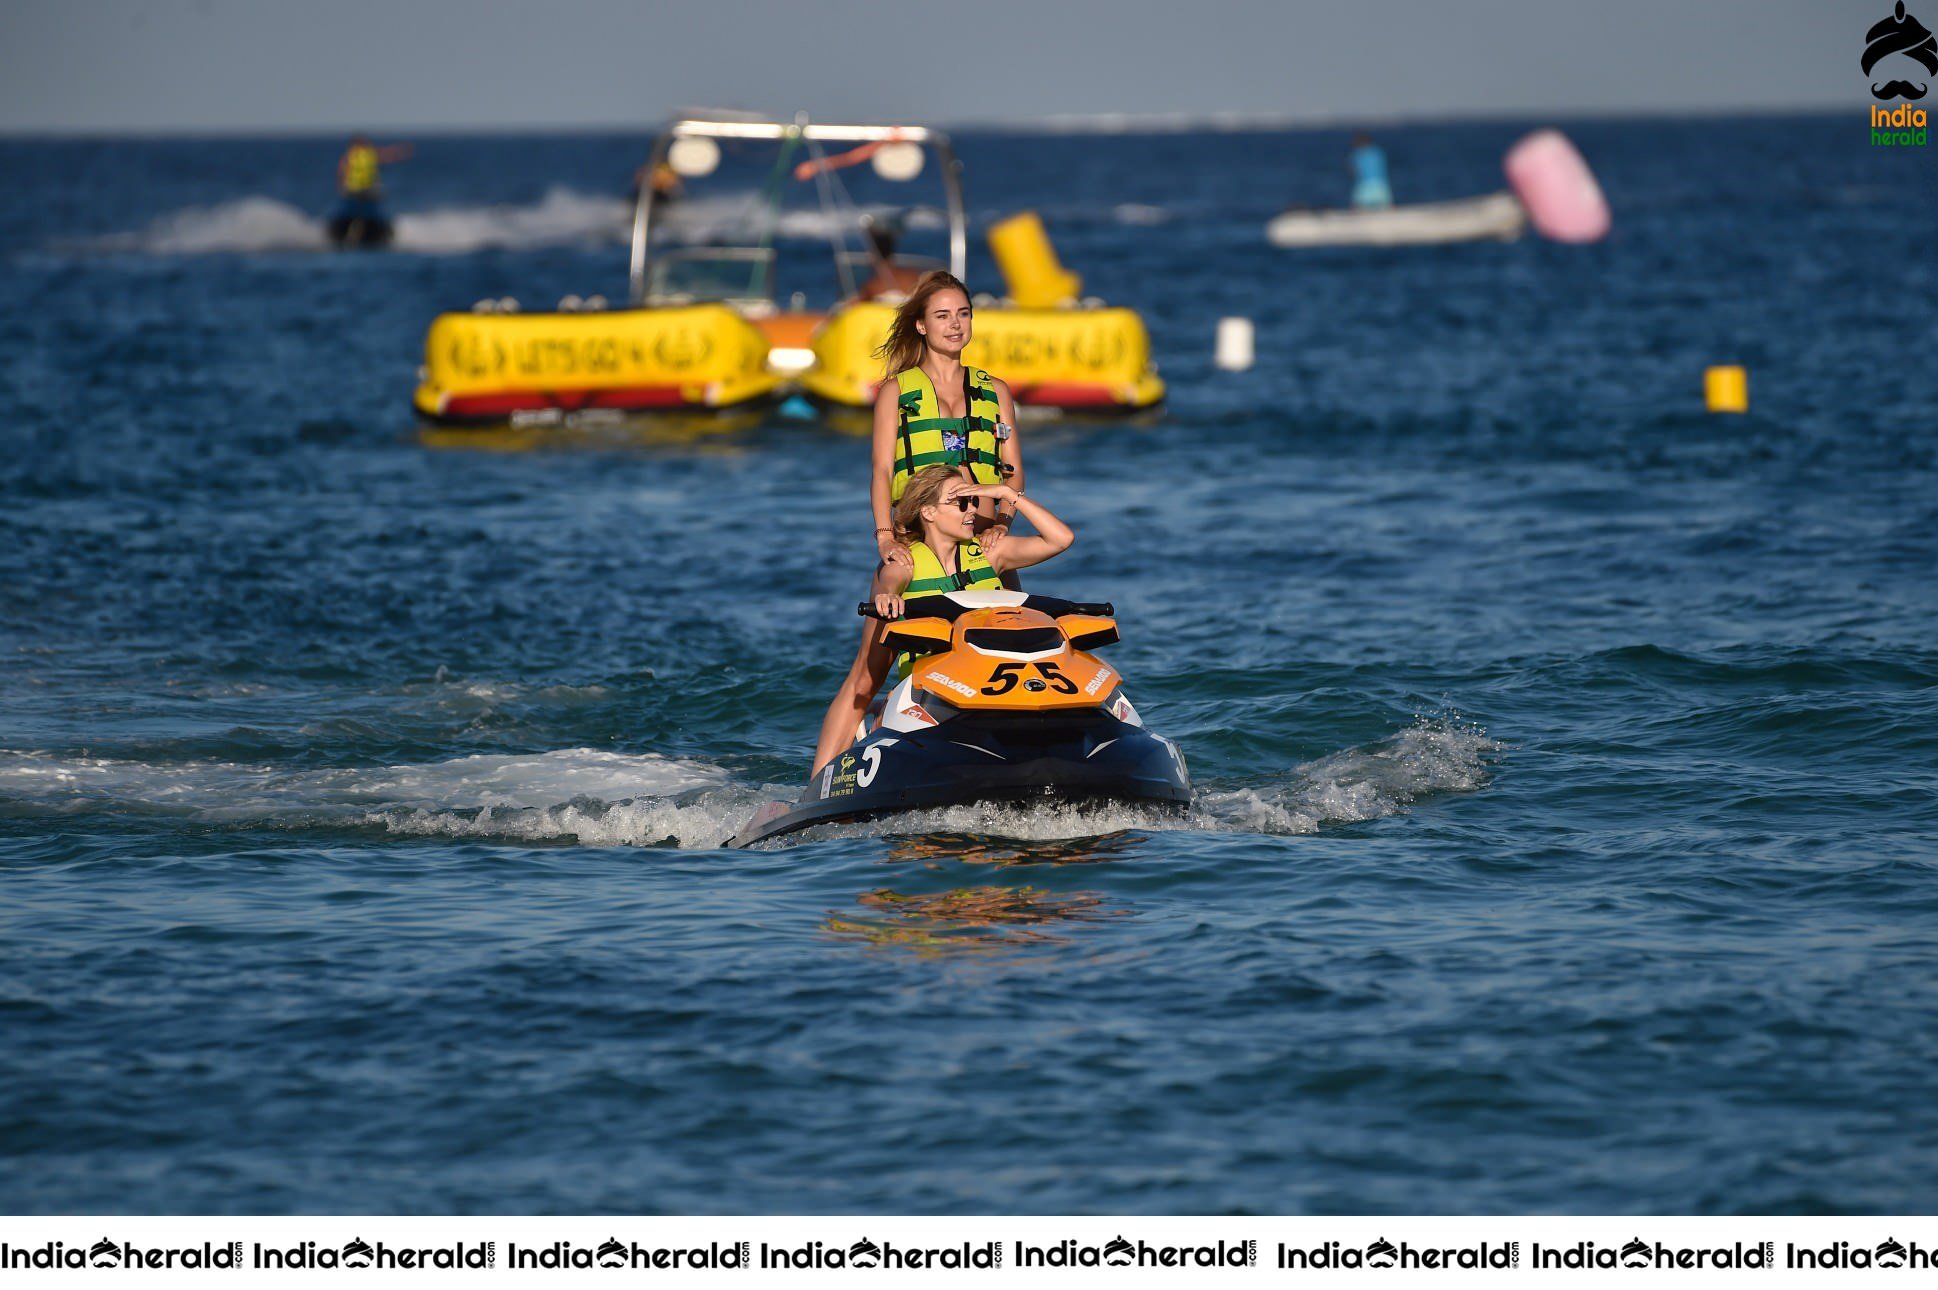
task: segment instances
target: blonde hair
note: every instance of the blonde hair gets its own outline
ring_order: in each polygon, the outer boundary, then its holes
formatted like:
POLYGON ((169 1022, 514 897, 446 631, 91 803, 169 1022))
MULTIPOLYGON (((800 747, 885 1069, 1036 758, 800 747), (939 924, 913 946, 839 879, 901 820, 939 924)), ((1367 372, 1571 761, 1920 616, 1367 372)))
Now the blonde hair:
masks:
POLYGON ((883 360, 885 379, 891 379, 920 363, 926 346, 925 338, 916 326, 934 296, 944 290, 953 289, 961 292, 966 302, 971 298, 963 282, 947 271, 935 269, 922 277, 909 297, 899 308, 890 326, 886 340, 875 350, 875 356, 883 360))
POLYGON ((943 491, 951 482, 966 482, 960 466, 932 465, 921 470, 910 479, 900 500, 894 505, 893 520, 896 540, 904 546, 923 539, 921 512, 927 506, 940 504, 943 491))

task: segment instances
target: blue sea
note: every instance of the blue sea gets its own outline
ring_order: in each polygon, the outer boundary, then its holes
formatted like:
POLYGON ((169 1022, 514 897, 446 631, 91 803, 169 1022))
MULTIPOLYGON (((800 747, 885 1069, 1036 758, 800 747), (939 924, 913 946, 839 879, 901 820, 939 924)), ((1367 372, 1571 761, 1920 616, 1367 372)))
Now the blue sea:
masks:
MULTIPOLYGON (((830 830, 753 853, 720 848, 759 803, 800 785, 822 708, 851 658, 871 555, 864 439, 795 408, 686 424, 423 434, 408 407, 430 318, 481 299, 625 294, 627 184, 650 135, 427 137, 388 175, 399 249, 341 256, 322 249, 338 138, 0 141, 0 1048, 0 1212, 1792 1213, 1928 1211, 1938 1132, 1938 381, 1932 161, 1921 149, 1872 149, 1861 107, 1833 116, 1563 122, 1608 191, 1616 226, 1605 243, 1274 252, 1262 226, 1282 206, 1345 200, 1345 131, 962 135, 976 288, 997 289, 982 230, 1034 208, 1088 292, 1143 311, 1172 397, 1155 417, 1026 424, 1029 484, 1080 536, 1030 587, 1117 604, 1129 694, 1191 762, 1197 800, 1182 820, 1129 809, 960 809, 830 830), (1705 366, 1748 367, 1751 413, 1704 412, 1705 366), (1212 336, 1225 315, 1255 323, 1257 367, 1216 371, 1212 336)), ((1381 135, 1401 202, 1487 192, 1525 122, 1391 128, 1381 135)), ((782 240, 803 291, 833 285, 812 215, 782 240)))

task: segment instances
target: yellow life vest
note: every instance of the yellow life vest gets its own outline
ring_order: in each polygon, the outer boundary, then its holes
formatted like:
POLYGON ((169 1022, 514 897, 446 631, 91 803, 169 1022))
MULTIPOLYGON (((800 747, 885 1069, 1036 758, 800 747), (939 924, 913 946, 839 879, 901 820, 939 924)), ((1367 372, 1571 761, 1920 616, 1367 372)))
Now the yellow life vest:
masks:
POLYGON ((1001 411, 989 373, 964 365, 965 418, 944 418, 939 415, 939 401, 932 381, 918 365, 898 374, 899 425, 891 487, 891 501, 900 501, 910 477, 932 465, 968 465, 977 484, 994 484, 1003 482, 996 429, 1001 411))
MULTIPOLYGON (((957 572, 952 574, 945 571, 937 555, 923 542, 917 541, 909 546, 913 564, 913 577, 903 594, 905 601, 961 590, 1002 590, 1002 580, 983 554, 979 543, 972 541, 957 544, 956 557, 957 572)), ((905 652, 896 655, 894 676, 898 681, 909 674, 914 656, 905 652)), ((908 610, 908 616, 920 616, 918 607, 908 610)))
POLYGON ((348 149, 344 157, 343 176, 343 190, 349 194, 360 194, 369 192, 377 188, 379 173, 379 160, 376 148, 366 145, 357 145, 348 149))

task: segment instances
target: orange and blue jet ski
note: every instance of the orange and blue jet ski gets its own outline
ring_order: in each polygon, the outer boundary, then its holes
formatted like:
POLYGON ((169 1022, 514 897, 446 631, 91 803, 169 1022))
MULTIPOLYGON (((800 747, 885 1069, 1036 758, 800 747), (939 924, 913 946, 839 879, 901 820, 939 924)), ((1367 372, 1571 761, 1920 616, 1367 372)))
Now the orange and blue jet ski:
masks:
MULTIPOLYGON (((905 601, 907 616, 888 627, 888 647, 911 656, 909 675, 890 690, 877 719, 865 724, 855 744, 821 768, 798 802, 769 802, 728 845, 745 846, 822 823, 867 819, 908 810, 984 802, 1121 801, 1181 809, 1190 802, 1191 786, 1184 758, 1172 741, 1145 729, 1114 668, 1089 653, 1119 639, 1113 607, 1008 591, 961 591, 905 601)), ((875 617, 872 605, 862 604, 860 613, 875 617)))

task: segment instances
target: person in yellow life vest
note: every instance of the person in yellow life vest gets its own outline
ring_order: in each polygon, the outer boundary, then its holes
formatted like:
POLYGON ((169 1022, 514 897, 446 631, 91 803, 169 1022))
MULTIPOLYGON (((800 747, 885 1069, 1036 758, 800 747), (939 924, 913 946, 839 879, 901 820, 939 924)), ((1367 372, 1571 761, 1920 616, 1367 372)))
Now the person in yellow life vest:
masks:
MULTIPOLYGON (((900 618, 911 601, 956 590, 997 590, 1005 573, 1043 562, 1066 550, 1074 540, 1072 529, 1013 485, 970 483, 965 467, 945 465, 925 466, 909 481, 893 511, 895 540, 908 557, 906 563, 882 561, 870 592, 877 611, 889 618, 900 618), (1032 535, 1007 537, 992 552, 976 541, 975 516, 979 505, 990 500, 1022 514, 1037 531, 1032 535)), ((894 665, 899 676, 907 673, 907 659, 893 660, 885 641, 885 623, 867 620, 857 656, 824 718, 812 767, 816 771, 851 744, 857 727, 894 665)))
POLYGON ((382 198, 380 167, 384 164, 403 162, 413 155, 413 146, 407 143, 378 147, 365 136, 357 135, 352 138, 338 165, 338 186, 340 197, 374 202, 382 198))
MULTIPOLYGON (((963 466, 978 485, 1011 484, 1020 495, 1025 485, 1020 441, 1015 430, 1016 409, 1008 385, 986 372, 963 363, 961 355, 973 335, 973 311, 967 287, 953 275, 939 270, 924 275, 898 309, 886 339, 875 353, 884 361, 885 378, 877 392, 873 416, 870 499, 878 553, 887 564, 909 567, 913 557, 897 537, 890 515, 914 474, 932 465, 963 466)), ((1008 514, 992 499, 979 505, 976 529, 985 551, 992 555, 1008 537, 1008 514)))

